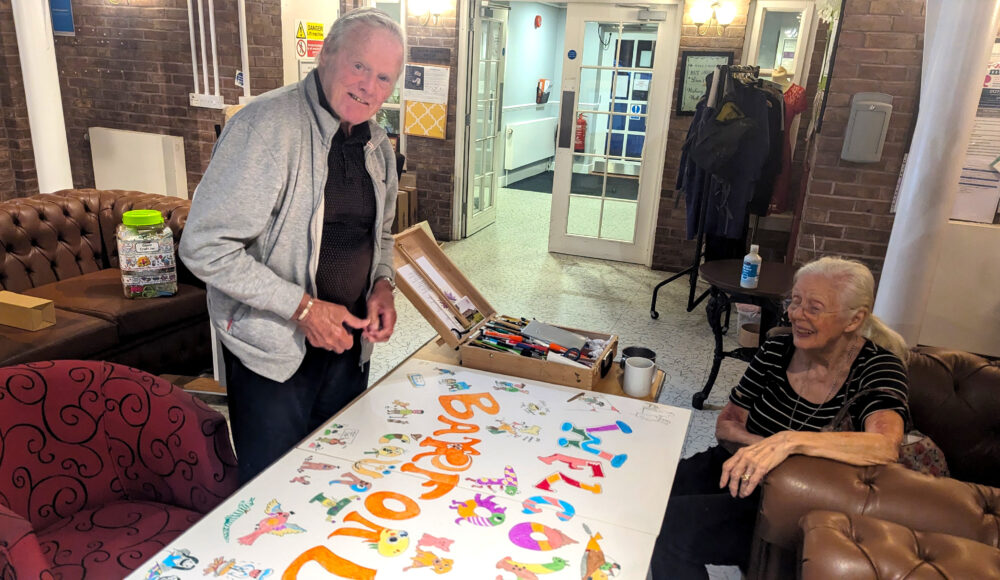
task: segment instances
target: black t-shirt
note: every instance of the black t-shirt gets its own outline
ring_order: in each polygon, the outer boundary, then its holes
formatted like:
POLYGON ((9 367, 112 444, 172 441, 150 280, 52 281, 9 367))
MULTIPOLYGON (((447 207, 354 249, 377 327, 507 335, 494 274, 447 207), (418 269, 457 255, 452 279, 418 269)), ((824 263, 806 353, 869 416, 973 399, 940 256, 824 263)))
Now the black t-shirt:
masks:
MULTIPOLYGON (((374 248, 375 219, 377 210, 374 187, 365 166, 365 150, 371 138, 369 126, 366 122, 353 126, 350 136, 344 133, 343 125, 334 137, 328 158, 328 174, 324 190, 325 200, 319 261, 316 278, 318 298, 345 306, 354 315, 362 318, 367 315, 366 298, 374 248)), ((317 85, 324 108, 331 114, 337 116, 328 105, 317 77, 317 85)))
POLYGON ((907 375, 902 362, 892 353, 866 339, 850 370, 849 377, 829 401, 818 406, 798 396, 789 383, 786 372, 795 349, 792 334, 771 337, 760 347, 746 372, 730 395, 730 401, 740 407, 748 410, 747 429, 750 433, 766 437, 785 430, 806 431, 818 431, 831 422, 844 404, 857 393, 875 388, 891 389, 892 393, 873 391, 866 395, 861 395, 851 406, 849 411, 855 431, 863 431, 866 418, 878 410, 896 410, 907 422, 909 414, 906 405, 908 394, 907 375))

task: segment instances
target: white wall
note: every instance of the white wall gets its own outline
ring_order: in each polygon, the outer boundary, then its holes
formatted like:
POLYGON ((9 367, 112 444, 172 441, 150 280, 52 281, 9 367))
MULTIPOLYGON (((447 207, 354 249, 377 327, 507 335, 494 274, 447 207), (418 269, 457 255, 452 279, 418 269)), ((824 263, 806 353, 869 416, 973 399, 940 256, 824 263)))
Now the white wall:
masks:
MULTIPOLYGON (((509 13, 503 100, 503 113, 502 120, 505 135, 507 124, 558 116, 561 93, 561 79, 566 10, 536 3, 513 2, 509 13), (544 78, 552 81, 551 95, 548 104, 535 105, 537 81, 544 78), (542 16, 542 26, 537 29, 533 26, 536 14, 542 16)), ((547 163, 543 162, 533 173, 543 172, 547 163)))
POLYGON ((1000 226, 952 221, 947 224, 941 248, 941 257, 938 264, 919 337, 920 344, 963 350, 993 356, 1000 356, 1000 281, 1000 226))

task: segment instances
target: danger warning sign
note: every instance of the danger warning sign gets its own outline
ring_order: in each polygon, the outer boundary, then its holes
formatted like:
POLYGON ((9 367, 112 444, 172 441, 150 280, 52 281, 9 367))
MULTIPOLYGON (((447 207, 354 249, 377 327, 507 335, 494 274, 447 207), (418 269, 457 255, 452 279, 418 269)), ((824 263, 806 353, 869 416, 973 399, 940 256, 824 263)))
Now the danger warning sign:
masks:
POLYGON ((297 59, 311 59, 317 57, 320 53, 325 35, 325 25, 321 22, 312 22, 302 19, 298 19, 295 25, 295 48, 297 59))

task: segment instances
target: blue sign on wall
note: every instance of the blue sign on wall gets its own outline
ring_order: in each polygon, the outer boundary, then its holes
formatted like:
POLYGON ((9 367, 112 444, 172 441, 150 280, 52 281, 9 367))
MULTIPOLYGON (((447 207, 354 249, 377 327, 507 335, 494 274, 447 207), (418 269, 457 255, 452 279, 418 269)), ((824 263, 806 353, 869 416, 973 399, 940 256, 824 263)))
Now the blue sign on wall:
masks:
POLYGON ((571 49, 572 50, 569 50, 567 55, 570 60, 574 60, 577 56, 577 52, 576 51, 571 49))
POLYGON ((75 36, 75 29, 71 4, 71 0, 50 0, 50 8, 53 31, 53 35, 66 36, 75 36))

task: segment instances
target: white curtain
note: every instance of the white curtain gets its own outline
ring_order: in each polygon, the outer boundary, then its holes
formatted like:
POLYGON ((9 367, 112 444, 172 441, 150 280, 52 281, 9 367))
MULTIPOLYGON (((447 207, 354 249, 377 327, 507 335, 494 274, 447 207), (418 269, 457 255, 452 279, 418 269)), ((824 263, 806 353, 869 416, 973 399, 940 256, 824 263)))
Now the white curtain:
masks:
MULTIPOLYGON (((941 243, 956 195, 966 147, 970 136, 991 47, 997 34, 1000 0, 927 0, 922 75, 918 118, 898 197, 894 222, 875 306, 875 313, 912 345, 917 344, 939 257, 941 243)), ((983 251, 998 251, 995 247, 983 251)))

